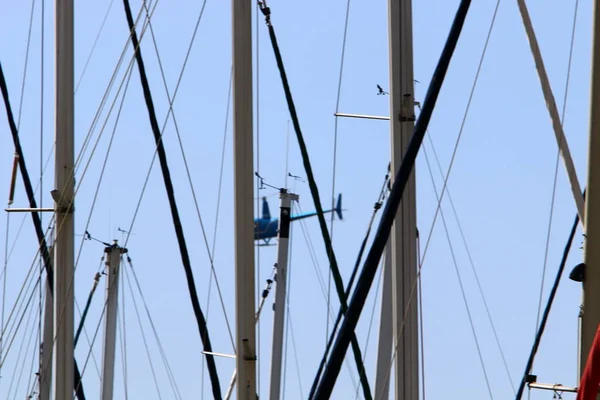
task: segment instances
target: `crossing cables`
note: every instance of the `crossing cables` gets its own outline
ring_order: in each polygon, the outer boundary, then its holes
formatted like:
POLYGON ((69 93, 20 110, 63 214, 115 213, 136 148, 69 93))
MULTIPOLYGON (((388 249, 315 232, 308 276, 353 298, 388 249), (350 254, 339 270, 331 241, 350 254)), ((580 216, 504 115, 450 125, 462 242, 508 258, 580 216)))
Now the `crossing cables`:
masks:
MULTIPOLYGON (((345 293, 343 282, 335 256, 333 249, 330 235, 327 228, 319 193, 312 169, 308 152, 300 126, 298 117, 277 40, 274 29, 271 22, 271 12, 265 1, 258 1, 259 8, 264 15, 270 38, 283 86, 288 107, 300 149, 307 178, 310 190, 314 203, 332 274, 335 286, 340 302, 342 314, 346 314, 348 308, 347 297, 345 293)), ((351 338, 353 353, 359 374, 365 400, 371 400, 372 396, 365 370, 361 351, 355 333, 351 332, 351 338)))
POLYGON ((153 101, 148 81, 130 6, 129 0, 123 0, 128 25, 130 32, 131 41, 135 55, 151 126, 157 148, 162 173, 170 207, 174 226, 178 242, 189 291, 191 301, 205 353, 209 375, 211 382, 214 399, 218 400, 222 398, 218 375, 214 358, 212 354, 212 349, 205 317, 200 306, 188 251, 174 193, 174 189, 168 165, 164 146, 156 115, 153 101))

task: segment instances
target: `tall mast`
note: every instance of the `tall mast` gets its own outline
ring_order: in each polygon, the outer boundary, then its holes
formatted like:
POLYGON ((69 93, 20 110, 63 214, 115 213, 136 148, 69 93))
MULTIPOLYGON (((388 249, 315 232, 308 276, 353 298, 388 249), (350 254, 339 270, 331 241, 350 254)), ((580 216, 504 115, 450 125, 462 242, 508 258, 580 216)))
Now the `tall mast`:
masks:
POLYGON ((280 196, 281 203, 280 210, 278 232, 278 242, 276 272, 275 278, 276 286, 274 309, 273 336, 272 351, 270 391, 270 400, 279 400, 281 397, 281 380, 285 318, 287 278, 288 274, 289 236, 290 231, 291 215, 291 203, 298 200, 298 195, 292 193, 288 193, 286 189, 280 189, 280 196))
POLYGON ((237 400, 254 400, 256 395, 255 288, 253 199, 254 195, 253 152, 252 45, 251 38, 252 18, 252 2, 245 0, 232 0, 233 66, 233 107, 234 183, 235 265, 236 327, 236 338, 237 400))
POLYGON ((389 400, 390 377, 389 373, 391 369, 391 358, 393 334, 393 325, 392 317, 393 313, 392 300, 392 291, 391 250, 389 240, 385 248, 383 287, 382 294, 380 318, 380 326, 378 346, 376 371, 375 392, 375 399, 380 400, 389 400))
POLYGON ((74 351, 73 347, 74 333, 74 299, 73 295, 74 277, 74 217, 72 204, 74 195, 74 59, 74 42, 73 33, 74 27, 73 0, 55 0, 55 19, 56 49, 55 56, 56 76, 55 91, 56 95, 55 116, 55 189, 51 192, 55 202, 55 209, 54 282, 54 332, 55 344, 53 350, 54 399, 73 399, 74 377, 74 351))
POLYGON ((117 318, 120 269, 121 257, 127 250, 118 246, 116 239, 114 244, 105 248, 105 253, 107 253, 106 305, 106 309, 102 369, 103 370, 101 400, 112 400, 114 392, 114 373, 116 342, 117 318))
MULTIPOLYGON (((405 312, 409 304, 412 285, 416 276, 417 266, 416 223, 416 192, 415 175, 414 170, 410 177, 391 232, 391 245, 393 328, 393 347, 398 349, 394 360, 395 368, 394 400, 418 400, 418 342, 417 301, 411 301, 409 313, 405 312)), ((396 175, 413 132, 415 119, 414 110, 413 54, 412 41, 412 0, 388 0, 388 6, 390 97, 390 122, 392 179, 396 175)))
POLYGON ((588 154, 588 172, 585 211, 584 262, 586 266, 583 287, 584 292, 581 343, 580 372, 583 372, 594 337, 600 321, 600 248, 598 244, 600 237, 600 159, 597 155, 600 151, 600 4, 594 0, 594 20, 592 54, 591 98, 590 111, 590 128, 588 154))

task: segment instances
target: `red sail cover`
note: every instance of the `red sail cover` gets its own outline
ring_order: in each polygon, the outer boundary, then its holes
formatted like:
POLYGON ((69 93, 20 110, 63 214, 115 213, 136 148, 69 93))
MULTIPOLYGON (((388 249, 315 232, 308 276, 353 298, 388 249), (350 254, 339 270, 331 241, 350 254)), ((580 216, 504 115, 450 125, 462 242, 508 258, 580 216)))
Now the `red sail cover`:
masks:
POLYGON ((576 400, 596 400, 600 383, 600 325, 599 325, 592 345, 590 350, 585 368, 579 386, 576 400))

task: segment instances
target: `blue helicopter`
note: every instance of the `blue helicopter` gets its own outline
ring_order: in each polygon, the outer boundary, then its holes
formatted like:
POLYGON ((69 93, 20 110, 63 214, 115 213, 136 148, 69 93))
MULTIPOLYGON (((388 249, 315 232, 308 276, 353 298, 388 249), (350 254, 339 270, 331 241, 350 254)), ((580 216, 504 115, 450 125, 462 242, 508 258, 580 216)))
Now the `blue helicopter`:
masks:
MULTIPOLYGON (((270 240, 275 237, 277 237, 279 223, 278 218, 271 218, 271 215, 268 202, 267 202, 266 197, 263 197, 262 210, 262 217, 254 219, 254 239, 262 241, 263 242, 258 245, 263 246, 269 245, 270 240)), ((343 218, 341 205, 342 203, 342 197, 339 193, 337 200, 336 206, 334 209, 324 210, 323 213, 335 212, 341 221, 343 218)), ((291 221, 299 220, 317 215, 317 212, 309 212, 307 213, 299 214, 291 216, 291 221)))

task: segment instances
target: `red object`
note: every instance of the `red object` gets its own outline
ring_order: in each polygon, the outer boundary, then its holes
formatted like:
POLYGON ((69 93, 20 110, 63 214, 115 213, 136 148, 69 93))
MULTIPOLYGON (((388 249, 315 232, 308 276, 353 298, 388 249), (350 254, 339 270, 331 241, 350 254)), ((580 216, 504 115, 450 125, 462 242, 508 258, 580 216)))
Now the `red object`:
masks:
POLYGON ((576 400, 595 400, 598 396, 598 391, 600 384, 600 325, 599 325, 589 353, 586 365, 580 383, 577 394, 576 400))

